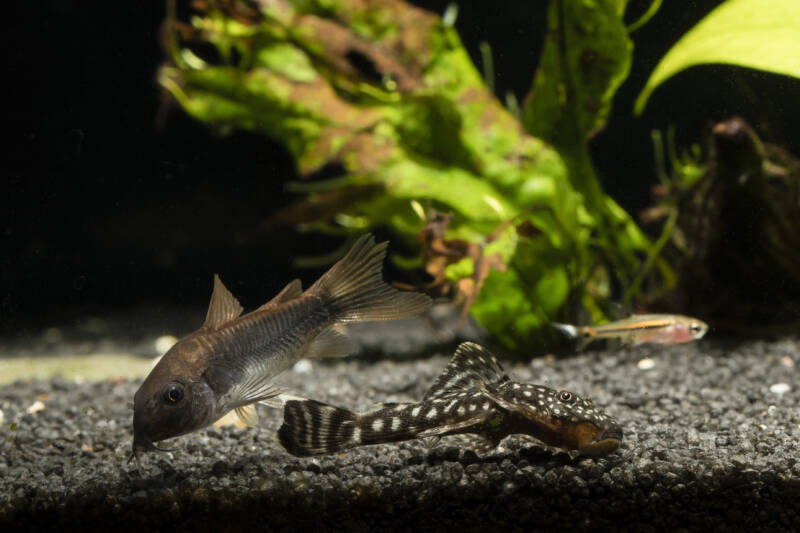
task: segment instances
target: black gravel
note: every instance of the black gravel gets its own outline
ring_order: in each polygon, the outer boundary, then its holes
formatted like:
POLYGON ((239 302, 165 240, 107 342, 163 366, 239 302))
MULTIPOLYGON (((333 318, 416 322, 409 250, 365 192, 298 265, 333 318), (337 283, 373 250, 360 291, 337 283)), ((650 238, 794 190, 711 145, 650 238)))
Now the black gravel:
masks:
MULTIPOLYGON (((143 457, 141 468, 127 461, 131 444, 132 396, 139 383, 122 379, 93 383, 79 383, 58 379, 47 382, 19 382, 0 388, 0 408, 3 412, 0 469, 0 527, 57 529, 228 530, 459 530, 701 530, 775 531, 800 529, 800 465, 797 444, 800 434, 800 343, 788 340, 724 345, 708 341, 670 348, 644 347, 608 352, 589 352, 569 359, 539 358, 526 365, 506 365, 515 378, 587 394, 617 417, 626 431, 621 449, 604 459, 575 459, 511 438, 496 453, 481 457, 446 438, 430 448, 418 441, 362 448, 338 455, 299 460, 283 452, 271 439, 280 422, 280 411, 263 407, 261 428, 213 428, 170 442, 179 451, 143 457), (649 357, 654 362, 651 370, 639 361, 649 357), (28 412, 38 400, 44 409, 28 412)), ((448 360, 444 354, 429 358, 399 361, 355 359, 319 362, 284 374, 282 383, 298 394, 344 406, 364 408, 381 401, 418 400, 448 360)))

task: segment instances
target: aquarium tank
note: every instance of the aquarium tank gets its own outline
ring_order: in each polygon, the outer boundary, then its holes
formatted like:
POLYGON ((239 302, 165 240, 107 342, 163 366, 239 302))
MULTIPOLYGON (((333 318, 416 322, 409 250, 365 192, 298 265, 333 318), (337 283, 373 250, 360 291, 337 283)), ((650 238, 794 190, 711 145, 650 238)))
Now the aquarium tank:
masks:
POLYGON ((495 531, 800 531, 800 424, 800 134, 800 3, 796 0, 567 0, 484 2, 441 0, 162 0, 147 3, 15 2, 6 23, 7 136, 0 206, 0 530, 495 531))

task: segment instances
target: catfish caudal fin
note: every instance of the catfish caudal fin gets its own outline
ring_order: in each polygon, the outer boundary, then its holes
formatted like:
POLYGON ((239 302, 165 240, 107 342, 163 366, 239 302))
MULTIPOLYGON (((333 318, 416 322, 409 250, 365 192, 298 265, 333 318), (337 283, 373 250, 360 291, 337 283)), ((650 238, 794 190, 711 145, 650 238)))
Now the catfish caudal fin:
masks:
POLYGON ((414 317, 422 313, 430 307, 431 301, 429 297, 421 293, 401 292, 384 282, 382 278, 382 264, 386 253, 387 241, 376 245, 373 236, 368 234, 359 238, 347 254, 340 260, 308 290, 325 298, 339 322, 354 322, 401 319, 414 317))
POLYGON ((304 400, 290 400, 285 403, 283 425, 279 428, 277 436, 280 443, 290 454, 301 457, 337 452, 360 444, 360 431, 357 427, 358 414, 314 400, 304 400))

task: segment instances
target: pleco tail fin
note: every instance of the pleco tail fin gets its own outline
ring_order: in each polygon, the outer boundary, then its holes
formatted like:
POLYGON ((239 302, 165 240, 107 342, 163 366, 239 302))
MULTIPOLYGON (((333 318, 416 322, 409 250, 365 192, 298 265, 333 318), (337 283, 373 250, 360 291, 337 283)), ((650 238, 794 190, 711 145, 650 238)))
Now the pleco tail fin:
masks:
POLYGON ((277 435, 279 442, 287 451, 293 455, 302 457, 337 452, 360 444, 360 431, 357 427, 358 415, 350 411, 312 400, 290 400, 285 403, 283 424, 279 429, 277 435))
POLYGON ((387 242, 376 244, 372 235, 367 234, 359 238, 347 254, 339 261, 309 289, 325 298, 339 322, 358 322, 409 318, 419 315, 430 307, 431 301, 429 297, 421 293, 401 292, 384 282, 382 278, 382 265, 386 252, 387 242))

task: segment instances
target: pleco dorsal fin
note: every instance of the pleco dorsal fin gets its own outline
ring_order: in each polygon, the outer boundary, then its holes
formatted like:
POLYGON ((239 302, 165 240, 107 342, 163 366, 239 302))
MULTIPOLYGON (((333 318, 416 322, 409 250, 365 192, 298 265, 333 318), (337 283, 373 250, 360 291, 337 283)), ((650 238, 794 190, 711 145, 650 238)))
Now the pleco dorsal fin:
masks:
POLYGON ((452 392, 468 390, 473 391, 483 390, 485 385, 495 385, 509 380, 509 378, 496 358, 486 348, 471 342, 465 342, 460 345, 444 370, 427 392, 423 400, 424 401, 443 396, 452 392))
POLYGON ((216 273, 214 276, 214 287, 204 326, 214 329, 225 323, 238 317, 244 309, 237 300, 224 285, 216 273))
POLYGON ((342 331, 343 326, 339 325, 334 325, 324 330, 313 339, 303 354, 304 357, 341 357, 352 353, 356 351, 357 347, 342 331))
POLYGON ((263 309, 275 306, 298 297, 302 294, 302 284, 299 279, 295 279, 289 283, 274 297, 257 309, 262 311, 263 309))

